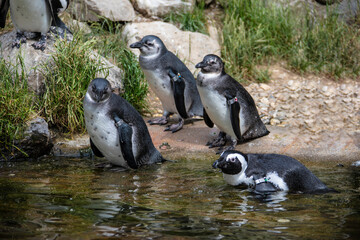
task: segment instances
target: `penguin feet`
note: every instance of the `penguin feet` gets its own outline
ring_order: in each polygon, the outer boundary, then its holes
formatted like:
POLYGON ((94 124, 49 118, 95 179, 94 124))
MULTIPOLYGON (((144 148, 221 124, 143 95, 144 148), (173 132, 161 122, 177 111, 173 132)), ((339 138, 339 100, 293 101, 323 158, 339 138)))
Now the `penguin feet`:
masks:
POLYGON ((35 48, 33 49, 44 51, 46 47, 46 38, 47 40, 46 32, 45 34, 41 34, 41 37, 39 41, 35 43, 34 43, 31 45, 35 48))
POLYGON ((162 117, 156 118, 149 120, 148 121, 149 124, 152 125, 164 125, 168 123, 167 117, 163 116, 162 117))
POLYGON ((226 133, 224 132, 219 132, 219 133, 218 137, 211 141, 207 142, 206 146, 209 146, 209 148, 220 147, 224 146, 226 143, 227 142, 226 137, 226 133))
POLYGON ((16 37, 12 44, 12 48, 16 47, 19 48, 21 47, 19 46, 23 43, 26 43, 27 39, 25 35, 23 35, 25 34, 21 32, 17 32, 16 35, 16 37))
POLYGON ((182 130, 182 128, 184 124, 184 119, 180 118, 180 121, 178 123, 174 124, 171 125, 164 129, 166 130, 163 131, 171 131, 173 133, 179 131, 181 128, 182 130))

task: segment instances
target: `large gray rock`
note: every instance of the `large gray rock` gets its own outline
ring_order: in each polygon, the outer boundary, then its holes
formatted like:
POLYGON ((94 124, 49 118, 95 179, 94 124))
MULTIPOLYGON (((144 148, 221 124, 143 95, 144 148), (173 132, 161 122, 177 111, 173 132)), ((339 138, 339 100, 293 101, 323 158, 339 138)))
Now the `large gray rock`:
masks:
POLYGON ((134 4, 135 7, 137 11, 138 11, 146 16, 156 16, 161 17, 166 15, 172 12, 180 12, 189 11, 193 8, 194 4, 194 0, 136 0, 134 4))
MULTIPOLYGON (((215 54, 220 55, 220 46, 217 40, 209 37, 209 36, 199 33, 186 31, 182 31, 172 24, 156 21, 155 22, 137 23, 130 23, 126 25, 123 31, 123 37, 127 40, 128 45, 147 35, 155 35, 161 38, 167 48, 180 58, 193 73, 195 70, 195 65, 202 60, 205 55, 210 54, 215 54)), ((138 49, 131 49, 137 56, 140 54, 138 49)))
MULTIPOLYGON (((54 43, 56 39, 50 33, 48 36, 47 46, 44 51, 36 50, 31 46, 35 41, 31 39, 28 39, 27 43, 23 44, 20 48, 12 48, 12 42, 16 35, 15 30, 11 32, 0 35, 0 58, 1 58, 15 66, 17 62, 17 59, 21 56, 26 71, 28 75, 28 83, 29 89, 33 91, 37 94, 42 94, 44 90, 44 86, 45 78, 43 72, 45 71, 42 67, 43 64, 49 65, 53 64, 52 54, 55 52, 54 43)), ((98 59, 102 62, 103 66, 109 69, 104 72, 98 74, 98 77, 104 77, 109 74, 108 79, 111 83, 114 88, 121 88, 122 71, 117 67, 104 58, 93 52, 91 55, 93 58, 98 59)), ((70 35, 68 39, 69 41, 73 38, 70 35)), ((89 83, 91 80, 89 78, 89 83)))
POLYGON ((75 18, 80 21, 99 21, 99 16, 104 17, 113 21, 130 21, 134 20, 135 16, 135 12, 132 5, 129 0, 103 0, 99 1, 95 0, 76 0, 71 3, 70 7, 70 11, 75 18))

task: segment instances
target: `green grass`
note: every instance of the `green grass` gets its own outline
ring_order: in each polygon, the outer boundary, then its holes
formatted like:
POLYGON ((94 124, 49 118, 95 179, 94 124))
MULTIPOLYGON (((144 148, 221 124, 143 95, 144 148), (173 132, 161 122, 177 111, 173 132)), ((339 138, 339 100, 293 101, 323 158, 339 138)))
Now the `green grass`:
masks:
POLYGON ((329 17, 325 19, 318 18, 315 24, 309 14, 301 19, 289 8, 283 8, 258 0, 230 0, 222 3, 224 7, 225 15, 223 23, 223 37, 224 41, 222 51, 228 73, 241 81, 265 81, 264 72, 258 69, 257 66, 285 60, 292 69, 301 72, 312 72, 329 75, 337 78, 345 76, 359 76, 360 45, 358 30, 353 26, 349 26, 337 20, 337 16, 328 12, 329 17))
POLYGON ((92 25, 93 33, 97 40, 95 47, 101 55, 109 59, 112 59, 115 64, 124 71, 123 79, 123 88, 120 95, 131 104, 140 112, 147 112, 147 105, 146 98, 148 91, 148 86, 136 57, 127 47, 126 44, 121 35, 121 30, 122 26, 108 20, 104 19, 101 23, 96 23, 92 25))
POLYGON ((172 23, 178 26, 181 30, 194 32, 198 32, 202 33, 207 34, 206 23, 206 19, 204 9, 205 4, 204 1, 200 1, 200 3, 196 4, 193 10, 191 11, 176 12, 172 12, 166 16, 164 17, 164 21, 172 23))
POLYGON ((69 42, 61 40, 56 41, 55 45, 56 51, 52 56, 54 63, 53 65, 44 65, 44 73, 47 79, 45 85, 45 92, 42 98, 41 106, 43 115, 50 126, 55 127, 63 131, 72 133, 77 132, 81 132, 85 130, 83 109, 83 98, 87 90, 88 84, 95 78, 97 73, 106 71, 100 60, 91 57, 91 51, 96 42, 93 40, 82 42, 80 36, 75 35, 73 41, 69 42))
POLYGON ((19 56, 16 65, 11 65, 0 58, 0 136, 0 146, 1 154, 4 158, 4 152, 11 153, 18 150, 14 143, 14 141, 22 137, 22 136, 26 121, 35 113, 35 108, 34 101, 35 97, 34 94, 28 92, 27 82, 22 60, 19 56))

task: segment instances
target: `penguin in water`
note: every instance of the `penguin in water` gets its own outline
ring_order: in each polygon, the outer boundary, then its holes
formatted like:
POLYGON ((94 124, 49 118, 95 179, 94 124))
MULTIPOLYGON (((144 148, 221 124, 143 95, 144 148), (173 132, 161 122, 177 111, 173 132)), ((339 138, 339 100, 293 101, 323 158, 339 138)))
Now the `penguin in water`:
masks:
POLYGON ((175 132, 181 129, 184 123, 184 119, 190 118, 194 116, 202 116, 202 105, 198 91, 197 91, 195 79, 190 71, 181 60, 168 50, 160 38, 152 35, 147 35, 138 42, 136 42, 130 45, 131 48, 138 48, 140 51, 139 63, 151 88, 160 100, 164 110, 162 117, 153 119, 148 122, 151 124, 157 124, 162 125, 167 124, 169 116, 174 113, 178 114, 180 118, 178 123, 170 126, 164 130, 175 132))
POLYGON ((241 185, 246 185, 254 189, 255 193, 268 193, 282 191, 297 193, 318 193, 337 192, 336 190, 329 188, 308 169, 305 166, 295 159, 284 155, 274 154, 246 154, 232 150, 228 150, 223 152, 218 160, 214 162, 212 166, 221 170, 225 181, 229 184, 234 186, 241 185))
MULTIPOLYGON (((71 0, 0 0, 0 27, 4 29, 8 10, 10 7, 11 18, 17 32, 16 37, 11 47, 15 47, 19 48, 21 43, 25 43, 26 41, 25 32, 29 32, 40 33, 41 37, 40 40, 32 45, 35 49, 45 50, 46 46, 47 32, 49 31, 51 26, 59 27, 64 31, 71 33, 64 23, 61 20, 58 16, 58 14, 66 10, 71 0)), ((63 33, 56 32, 63 37, 63 33)))
POLYGON ((238 142, 242 142, 267 135, 269 132, 261 120, 253 99, 243 86, 226 73, 225 74, 224 65, 220 57, 211 54, 205 56, 202 62, 198 63, 195 67, 201 69, 197 77, 197 87, 204 107, 203 112, 204 121, 208 127, 212 128, 215 124, 220 130, 219 136, 215 139, 206 143, 210 148, 215 147, 223 147, 226 143, 226 134, 230 135, 233 144, 225 150, 233 150, 238 142))
POLYGON ((165 160, 154 146, 145 123, 140 114, 125 100, 120 96, 112 93, 110 84, 106 79, 100 78, 95 78, 89 85, 83 103, 86 128, 89 134, 91 148, 94 154, 99 157, 104 157, 113 164, 126 168, 136 169, 143 165, 164 162, 165 160))

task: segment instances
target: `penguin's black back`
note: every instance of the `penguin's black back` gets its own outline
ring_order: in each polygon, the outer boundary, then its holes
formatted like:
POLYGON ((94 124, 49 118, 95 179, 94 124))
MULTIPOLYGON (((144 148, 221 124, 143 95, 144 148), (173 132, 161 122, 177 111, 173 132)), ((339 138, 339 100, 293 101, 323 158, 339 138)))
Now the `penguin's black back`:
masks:
POLYGON ((247 176, 270 173, 274 172, 285 181, 288 186, 290 192, 317 193, 321 193, 335 191, 329 188, 308 169, 301 163, 295 159, 288 156, 276 154, 247 154, 248 162, 248 167, 245 172, 247 176))
POLYGON ((135 138, 139 147, 138 148, 138 155, 135 157, 138 164, 161 162, 165 161, 164 160, 153 144, 152 140, 147 127, 142 117, 136 109, 124 99, 120 96, 113 93, 109 100, 109 109, 108 114, 110 118, 113 118, 113 114, 115 113, 125 122, 136 127, 138 130, 135 134, 136 134, 135 138))

